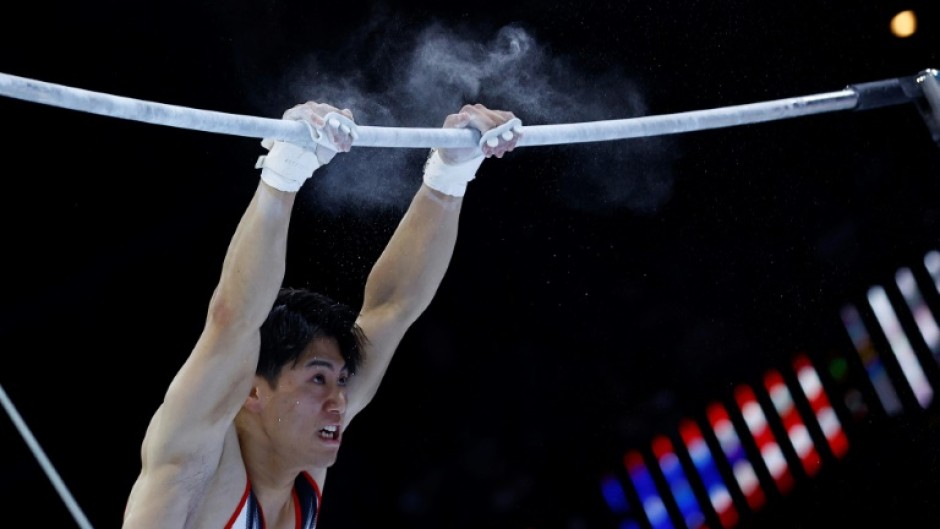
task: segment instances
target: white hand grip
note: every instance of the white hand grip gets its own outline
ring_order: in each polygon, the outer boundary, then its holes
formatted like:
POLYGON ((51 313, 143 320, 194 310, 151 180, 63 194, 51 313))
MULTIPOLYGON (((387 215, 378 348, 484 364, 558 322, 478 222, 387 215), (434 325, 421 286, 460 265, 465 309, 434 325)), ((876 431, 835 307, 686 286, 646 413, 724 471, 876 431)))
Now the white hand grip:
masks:
POLYGON ((518 118, 513 118, 505 123, 488 131, 481 136, 479 143, 481 149, 485 144, 491 147, 496 147, 499 143, 499 137, 506 141, 510 141, 514 136, 514 132, 522 132, 522 121, 518 118))

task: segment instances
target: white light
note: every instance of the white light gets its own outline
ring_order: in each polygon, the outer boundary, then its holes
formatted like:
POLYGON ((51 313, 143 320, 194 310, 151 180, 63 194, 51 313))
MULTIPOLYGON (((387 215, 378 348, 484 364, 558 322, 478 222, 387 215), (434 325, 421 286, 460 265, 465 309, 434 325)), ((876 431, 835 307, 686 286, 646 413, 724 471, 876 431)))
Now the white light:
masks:
POLYGON ((732 498, 726 488, 722 487, 714 487, 709 494, 710 500, 716 511, 723 512, 731 506, 732 502, 732 498))
POLYGON ((754 401, 750 401, 742 406, 742 414, 749 428, 753 432, 762 431, 766 424, 766 420, 758 404, 754 401))
POLYGON ((761 454, 767 466, 767 467, 774 479, 778 479, 786 472, 787 466, 785 458, 779 446, 775 443, 769 443, 761 449, 761 454))
POLYGON ((733 473, 743 492, 747 494, 757 488, 759 482, 753 467, 746 461, 743 460, 736 463, 733 468, 733 473))
POLYGON ((800 369, 798 373, 798 380, 804 392, 810 400, 814 399, 822 390, 822 384, 817 374, 813 368, 807 366, 800 369))
POLYGON ((820 426, 824 433, 827 439, 831 439, 841 431, 841 425, 839 420, 833 409, 830 407, 822 408, 817 415, 820 426))
POLYGON ((880 285, 869 289, 867 296, 875 315, 885 334, 903 372, 922 407, 926 407, 932 401, 933 391, 927 379, 895 313, 885 290, 880 285))
POLYGON ((792 427, 788 433, 794 448, 801 460, 813 450, 813 443, 808 431, 804 425, 800 424, 792 427))

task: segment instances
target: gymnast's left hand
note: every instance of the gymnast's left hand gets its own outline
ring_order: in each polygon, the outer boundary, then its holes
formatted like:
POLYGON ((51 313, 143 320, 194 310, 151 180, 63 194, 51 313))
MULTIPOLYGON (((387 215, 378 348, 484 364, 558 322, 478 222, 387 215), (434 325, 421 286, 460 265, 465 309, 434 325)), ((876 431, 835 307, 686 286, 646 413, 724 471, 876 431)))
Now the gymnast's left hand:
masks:
POLYGON ((513 150, 522 136, 521 121, 510 111, 490 109, 481 104, 464 105, 458 113, 447 116, 444 123, 444 128, 473 128, 481 133, 481 138, 478 146, 465 148, 439 148, 439 155, 444 163, 450 165, 457 165, 481 156, 502 158, 504 154, 513 150))
POLYGON ((354 140, 358 137, 353 115, 350 109, 346 108, 341 110, 328 104, 309 101, 302 104, 296 105, 284 112, 283 119, 291 119, 305 122, 311 129, 314 139, 317 143, 316 154, 321 166, 329 163, 338 152, 350 152, 354 140))

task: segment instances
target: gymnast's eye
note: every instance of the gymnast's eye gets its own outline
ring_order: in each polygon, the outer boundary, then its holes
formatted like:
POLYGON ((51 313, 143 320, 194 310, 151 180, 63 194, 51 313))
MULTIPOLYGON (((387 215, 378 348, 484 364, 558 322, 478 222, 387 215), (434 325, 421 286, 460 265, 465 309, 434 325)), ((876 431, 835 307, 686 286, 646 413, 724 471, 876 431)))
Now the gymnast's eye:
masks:
POLYGON ((311 380, 316 384, 324 384, 326 380, 323 374, 317 374, 313 376, 311 380))
POLYGON ((346 386, 349 380, 349 376, 345 374, 342 374, 338 379, 338 384, 341 386, 346 386))

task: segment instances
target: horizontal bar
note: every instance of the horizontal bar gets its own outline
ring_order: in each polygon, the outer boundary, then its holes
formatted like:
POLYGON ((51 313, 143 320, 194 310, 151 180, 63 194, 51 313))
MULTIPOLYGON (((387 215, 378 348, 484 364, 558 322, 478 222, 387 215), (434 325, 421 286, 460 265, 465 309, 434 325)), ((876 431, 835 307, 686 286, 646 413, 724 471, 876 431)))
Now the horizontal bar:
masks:
MULTIPOLYGON (((866 108, 905 103, 916 96, 901 92, 896 79, 850 86, 840 91, 697 111, 614 120, 546 125, 525 126, 518 147, 604 141, 671 134, 743 125, 858 108, 860 97, 865 96, 866 108)), ((193 130, 256 138, 272 138, 312 146, 312 141, 305 126, 295 121, 251 116, 177 106, 91 91, 48 82, 0 73, 0 95, 32 102, 101 115, 193 130)), ((354 145, 358 147, 392 147, 411 148, 468 147, 477 145, 479 135, 476 131, 465 129, 382 127, 359 125, 359 136, 354 145)))

